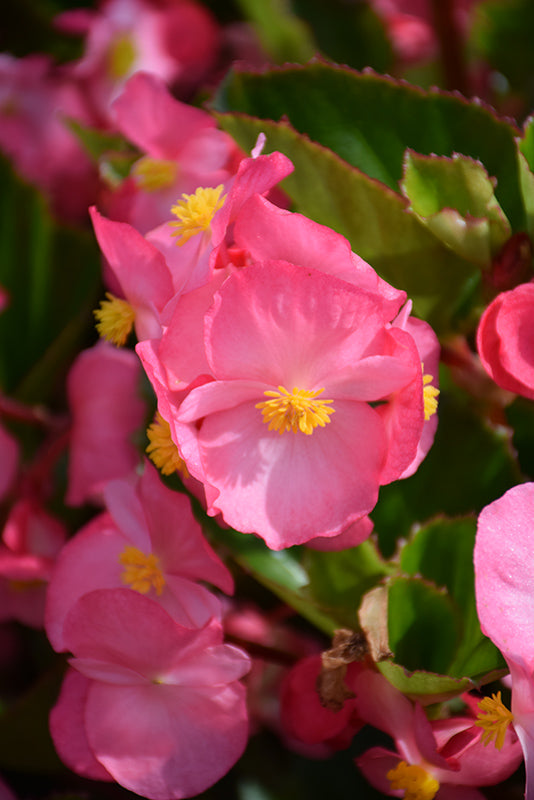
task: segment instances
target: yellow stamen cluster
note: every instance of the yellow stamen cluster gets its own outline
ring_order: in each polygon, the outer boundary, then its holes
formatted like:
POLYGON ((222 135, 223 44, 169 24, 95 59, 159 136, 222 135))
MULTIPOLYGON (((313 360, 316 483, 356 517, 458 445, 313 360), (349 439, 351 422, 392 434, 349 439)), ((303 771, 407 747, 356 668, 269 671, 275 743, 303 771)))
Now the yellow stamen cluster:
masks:
POLYGON ((215 188, 197 188, 195 193, 190 195, 182 194, 182 198, 171 208, 171 212, 178 218, 177 222, 171 220, 170 225, 179 229, 171 234, 178 237, 177 245, 181 246, 194 236, 207 230, 216 212, 221 208, 227 196, 220 197, 223 188, 222 184, 215 188))
POLYGON ((137 56, 136 48, 131 36, 128 32, 122 32, 112 43, 107 55, 107 67, 109 76, 115 80, 119 80, 125 77, 131 71, 137 56))
POLYGON ((94 310, 93 313, 96 320, 96 327, 100 336, 118 346, 124 345, 133 327, 135 320, 135 312, 131 305, 126 301, 116 297, 112 294, 108 292, 106 295, 107 300, 101 301, 99 308, 94 310))
POLYGON ((152 192, 172 186, 177 177, 178 169, 177 163, 172 161, 161 159, 156 159, 145 157, 137 161, 132 168, 132 173, 138 186, 143 190, 147 192, 152 192))
POLYGON ((424 363, 421 364, 423 375, 424 410, 425 420, 428 421, 437 411, 438 403, 437 398, 440 392, 436 387, 430 384, 433 380, 433 376, 429 374, 424 374, 424 363))
POLYGON ((389 771, 386 776, 390 782, 392 790, 404 790, 404 800, 433 800, 439 789, 439 782, 431 775, 418 765, 409 765, 404 761, 400 761, 395 768, 389 771))
POLYGON ((177 471, 181 473, 184 478, 190 477, 184 461, 180 456, 177 447, 171 437, 170 427, 167 421, 157 412, 154 421, 147 430, 147 435, 149 440, 149 444, 146 448, 146 452, 156 467, 160 470, 163 475, 170 475, 177 471))
POLYGON ((262 410, 263 422, 268 423, 268 429, 278 431, 280 435, 286 431, 301 432, 307 435, 311 435, 317 426, 325 427, 330 421, 330 415, 334 413, 335 409, 328 407, 334 400, 320 400, 314 399, 324 392, 324 387, 316 391, 301 390, 294 386, 292 393, 288 392, 283 386, 279 386, 277 391, 265 391, 264 395, 273 399, 258 403, 255 407, 262 410))
POLYGON ((495 740, 495 747, 499 750, 503 747, 507 728, 513 721, 513 713, 505 707, 501 700, 501 691, 491 697, 485 697, 478 703, 479 713, 475 724, 484 730, 481 740, 485 746, 495 740))
POLYGON ((147 555, 137 548, 128 545, 119 556, 119 562, 127 568, 121 573, 121 580, 133 589, 142 594, 147 594, 153 586, 158 596, 162 594, 165 583, 165 579, 161 570, 158 557, 153 554, 147 555))

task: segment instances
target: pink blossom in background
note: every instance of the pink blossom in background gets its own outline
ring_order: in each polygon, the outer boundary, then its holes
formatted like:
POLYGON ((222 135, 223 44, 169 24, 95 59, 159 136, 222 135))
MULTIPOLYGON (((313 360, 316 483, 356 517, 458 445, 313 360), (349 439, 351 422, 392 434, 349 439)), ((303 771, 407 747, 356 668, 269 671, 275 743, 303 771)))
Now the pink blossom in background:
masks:
MULTIPOLYGON (((396 53, 400 60, 408 65, 433 58, 438 55, 438 43, 434 28, 433 5, 432 0, 371 0, 372 6, 385 23, 396 53)), ((463 34, 467 32, 470 22, 470 10, 479 0, 452 0, 453 16, 459 31, 463 34)))
POLYGON ((18 173, 27 181, 37 186, 50 199, 53 212, 62 219, 71 222, 86 222, 87 208, 96 196, 98 181, 96 168, 69 127, 67 119, 71 118, 83 124, 90 124, 94 121, 77 86, 55 67, 46 56, 34 55, 19 59, 7 54, 0 54, 0 149, 12 162, 18 173))
POLYGON ((28 498, 18 500, 12 507, 5 523, 0 546, 0 621, 15 619, 27 625, 38 628, 44 625, 45 597, 48 582, 51 576, 55 560, 67 539, 67 532, 63 524, 43 508, 37 500, 28 498))
POLYGON ((532 321, 534 310, 534 282, 521 284, 512 290, 499 294, 486 309, 481 318, 477 334, 477 347, 483 366, 496 383, 502 388, 534 400, 534 327, 532 321))
MULTIPOLYGON (((421 363, 412 336, 389 325, 388 300, 326 274, 283 262, 267 262, 236 271, 223 284, 205 318, 206 356, 213 380, 191 390, 180 406, 173 412, 178 446, 191 474, 218 492, 207 513, 221 512, 226 523, 243 532, 256 532, 275 550, 320 536, 335 536, 374 508, 381 483, 398 478, 415 457, 424 422, 421 363), (290 421, 289 409, 303 405, 310 425, 307 434, 290 421), (391 403, 391 420, 369 403, 374 401, 391 403), (300 399, 284 400, 279 392, 300 393, 300 399), (389 438, 389 430, 397 431, 399 420, 403 430, 397 439, 389 438), (268 418, 270 397, 274 399, 272 426, 268 418)), ((179 358, 171 367, 180 375, 179 358)))
POLYGON ((138 393, 141 374, 141 366, 134 352, 119 350, 103 341, 95 346, 79 353, 67 377, 67 389, 72 418, 68 480, 67 503, 75 505, 98 500, 102 489, 107 481, 129 475, 139 463, 138 451, 131 438, 143 424, 146 412, 144 403, 138 393))
POLYGON ((122 184, 116 194, 110 193, 104 209, 110 217, 128 222, 143 234, 170 219, 170 208, 182 194, 194 193, 197 187, 215 187, 228 181, 243 155, 228 134, 217 129, 215 119, 207 112, 176 100, 161 79, 154 75, 137 72, 126 84, 123 91, 113 104, 112 111, 115 128, 142 151, 143 155, 133 166, 129 179, 122 184))
POLYGON ((249 659, 241 649, 222 643, 222 626, 214 621, 199 629, 186 629, 180 626, 153 600, 129 589, 95 590, 79 599, 71 609, 64 623, 63 636, 66 646, 74 655, 59 698, 50 716, 51 733, 58 753, 70 768, 88 777, 114 780, 126 788, 150 800, 172 800, 196 795, 220 779, 240 757, 246 744, 248 729, 244 687, 238 681, 249 670, 249 659))
POLYGON ((64 619, 78 598, 95 589, 129 587, 142 592, 160 604, 178 623, 187 627, 201 627, 212 617, 221 615, 220 600, 201 581, 213 584, 227 593, 233 593, 233 581, 229 572, 209 545, 192 513, 190 502, 186 495, 168 489, 162 482, 156 470, 147 462, 142 476, 132 480, 111 481, 103 488, 103 497, 108 513, 100 515, 86 526, 63 548, 48 591, 46 621, 48 637, 56 650, 67 649, 62 637, 64 619))
POLYGON ((15 437, 10 433, 0 424, 0 501, 3 500, 12 487, 15 480, 19 464, 19 445, 15 437))
POLYGON ((156 75, 169 84, 179 84, 184 92, 191 91, 211 70, 217 58, 219 42, 219 34, 216 22, 207 9, 191 0, 103 0, 96 11, 80 9, 65 12, 56 18, 56 26, 64 32, 85 36, 85 52, 78 61, 68 65, 68 72, 80 85, 89 102, 96 119, 102 124, 109 124, 110 104, 120 93, 125 83, 135 72, 145 71, 156 75))
POLYGON ((534 636, 534 607, 532 601, 534 589, 534 558, 533 553, 534 483, 525 483, 510 489, 500 498, 484 508, 479 517, 474 557, 477 608, 482 630, 501 651, 506 660, 511 673, 513 726, 520 740, 524 753, 527 774, 526 799, 534 799, 534 636))

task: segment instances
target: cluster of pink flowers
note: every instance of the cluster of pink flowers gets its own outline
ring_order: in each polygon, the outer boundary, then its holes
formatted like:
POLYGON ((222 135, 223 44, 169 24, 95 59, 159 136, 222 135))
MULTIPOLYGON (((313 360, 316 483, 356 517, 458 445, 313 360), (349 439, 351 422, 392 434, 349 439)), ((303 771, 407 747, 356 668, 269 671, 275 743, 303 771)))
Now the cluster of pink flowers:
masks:
POLYGON ((318 700, 317 679, 321 670, 321 656, 310 656, 297 664, 286 677, 282 693, 282 719, 285 727, 294 737, 310 744, 325 743, 331 749, 346 748, 362 726, 368 724, 390 736, 396 749, 373 747, 356 759, 356 764, 371 784, 385 795, 421 800, 480 800, 484 797, 476 787, 499 783, 515 771, 522 759, 521 744, 512 729, 504 731, 500 750, 496 753, 484 747, 484 732, 477 723, 477 698, 464 694, 465 712, 430 721, 420 703, 414 703, 394 687, 372 666, 363 662, 355 662, 348 665, 344 679, 344 687, 352 696, 345 700, 341 709, 334 710, 318 700))

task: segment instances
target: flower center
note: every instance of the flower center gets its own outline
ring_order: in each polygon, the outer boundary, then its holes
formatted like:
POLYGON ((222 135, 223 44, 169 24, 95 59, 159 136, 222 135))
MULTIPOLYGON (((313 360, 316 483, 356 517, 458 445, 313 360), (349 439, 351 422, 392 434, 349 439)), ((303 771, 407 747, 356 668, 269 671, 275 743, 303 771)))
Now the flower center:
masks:
POLYGON ((146 451, 152 461, 163 475, 170 475, 177 471, 181 473, 184 478, 190 477, 185 463, 179 454, 178 449, 171 437, 170 426, 157 411, 155 421, 147 428, 147 434, 149 441, 146 451))
POLYGON ((143 190, 147 192, 152 192, 169 187, 175 182, 178 170, 178 166, 175 162, 167 160, 144 157, 137 161, 133 166, 132 173, 138 186, 143 190))
POLYGON ((501 700, 501 691, 491 697, 486 697, 481 700, 478 705, 479 711, 475 724, 483 729, 481 740, 485 746, 494 740, 496 749, 500 750, 503 746, 507 728, 513 721, 513 713, 505 707, 501 700))
POLYGON ((135 45, 130 34, 125 32, 116 37, 108 52, 107 61, 108 74, 112 79, 119 80, 125 77, 131 69, 135 61, 137 54, 135 45))
POLYGON ((278 386, 278 391, 265 391, 264 395, 273 399, 258 403, 255 407, 262 410, 263 422, 268 423, 268 430, 276 430, 281 434, 291 429, 295 434, 299 431, 307 435, 311 435, 317 426, 325 427, 330 421, 330 415, 334 413, 335 409, 328 407, 334 400, 315 400, 323 391, 324 387, 316 391, 301 390, 294 386, 292 394, 282 386, 278 386))
POLYGON ((128 545, 119 556, 119 563, 125 566, 125 570, 121 573, 121 581, 142 594, 147 594, 153 586, 158 596, 162 594, 163 589, 165 585, 165 579, 161 570, 159 558, 153 554, 147 555, 137 548, 128 545))
POLYGON ((99 308, 94 310, 93 313, 96 320, 96 327, 100 336, 118 346, 124 345, 133 327, 135 320, 135 312, 131 305, 126 301, 116 297, 107 291, 106 296, 107 300, 101 301, 99 308))
POLYGON ((437 411, 438 404, 437 397, 441 391, 434 386, 430 385, 433 380, 433 376, 429 374, 424 374, 424 364, 422 363, 421 365, 423 373, 423 377, 424 409, 425 421, 428 421, 437 411))
POLYGON ((404 761, 400 761, 395 768, 389 771, 386 776, 390 782, 392 790, 404 790, 404 796, 405 800, 433 800, 439 788, 439 782, 421 767, 417 765, 409 765, 404 761))
POLYGON ((177 217, 178 221, 170 221, 170 225, 179 229, 171 234, 178 237, 177 245, 181 246, 187 242, 191 237, 208 229, 215 214, 222 206, 227 196, 220 197, 223 188, 222 184, 215 188, 205 188, 199 187, 193 195, 182 194, 182 198, 171 208, 171 212, 177 217))

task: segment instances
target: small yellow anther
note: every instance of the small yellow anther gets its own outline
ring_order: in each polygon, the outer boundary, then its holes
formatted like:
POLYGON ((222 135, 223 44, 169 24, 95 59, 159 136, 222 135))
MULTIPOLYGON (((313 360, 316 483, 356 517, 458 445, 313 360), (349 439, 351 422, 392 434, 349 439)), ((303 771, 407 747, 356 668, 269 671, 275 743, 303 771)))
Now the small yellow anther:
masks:
POLYGON ((292 394, 282 386, 278 386, 278 391, 265 391, 264 394, 272 399, 258 403, 255 407, 262 410, 263 422, 268 423, 268 429, 278 431, 280 435, 286 431, 301 432, 307 435, 311 435, 317 426, 325 427, 330 421, 330 415, 334 413, 335 409, 328 407, 334 400, 319 400, 315 399, 323 392, 324 388, 315 391, 301 390, 294 386, 292 394))
POLYGON ((161 159, 155 159, 147 157, 143 157, 134 164, 132 170, 132 174, 138 186, 143 190, 147 192, 154 192, 172 186, 177 177, 178 169, 178 164, 172 161, 161 159))
POLYGON ((178 449, 171 437, 170 427, 167 421, 157 412, 154 421, 147 430, 147 434, 149 441, 146 451, 152 461, 163 475, 170 475, 176 471, 180 472, 184 478, 190 477, 185 463, 179 454, 178 449))
POLYGON ((126 32, 122 32, 112 43, 107 54, 107 68, 109 76, 115 80, 119 80, 125 77, 129 73, 133 66, 137 56, 136 47, 130 34, 126 32))
POLYGON ((133 327, 135 320, 135 312, 131 305, 126 301, 116 297, 112 294, 108 292, 106 295, 106 300, 101 301, 99 308, 94 310, 93 313, 96 320, 96 327, 100 336, 118 346, 124 345, 133 327))
POLYGON ((429 374, 424 374, 424 364, 422 363, 421 365, 423 373, 423 378, 424 410, 425 421, 428 421, 437 411, 438 403, 437 398, 440 392, 439 389, 431 384, 434 378, 429 374))
POLYGON ((507 728, 513 721, 513 713, 503 705, 501 698, 501 691, 496 694, 492 694, 492 697, 486 697, 481 700, 478 705, 479 711, 475 724, 483 729, 481 740, 485 746, 495 740, 495 747, 499 750, 503 747, 507 728))
POLYGON ((395 768, 389 771, 386 776, 390 783, 392 790, 404 790, 404 800, 433 800, 439 789, 439 782, 419 765, 409 765, 404 761, 400 761, 395 768))
POLYGON ((121 580, 135 590, 142 594, 147 594, 153 586, 158 596, 162 594, 165 583, 165 579, 160 567, 159 558, 153 554, 147 555, 137 548, 128 545, 119 556, 119 562, 127 568, 121 573, 121 580))
POLYGON ((187 242, 191 237, 208 230, 215 213, 221 208, 227 196, 220 197, 223 188, 222 184, 215 188, 205 188, 199 187, 194 194, 183 194, 181 199, 171 208, 171 212, 177 217, 178 221, 172 221, 168 224, 178 229, 172 235, 178 237, 177 245, 181 246, 187 242))

